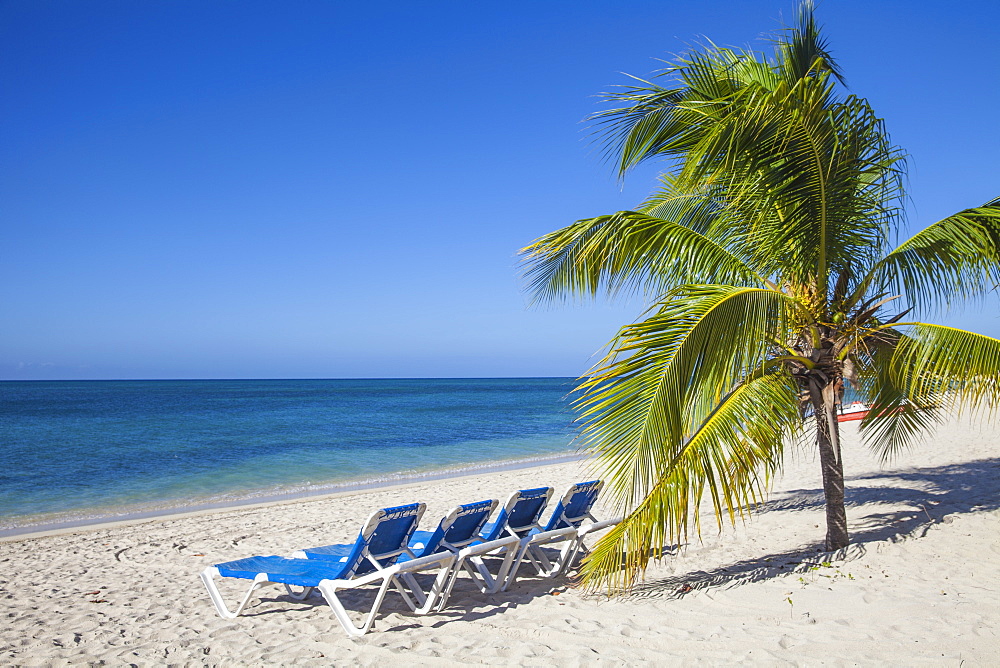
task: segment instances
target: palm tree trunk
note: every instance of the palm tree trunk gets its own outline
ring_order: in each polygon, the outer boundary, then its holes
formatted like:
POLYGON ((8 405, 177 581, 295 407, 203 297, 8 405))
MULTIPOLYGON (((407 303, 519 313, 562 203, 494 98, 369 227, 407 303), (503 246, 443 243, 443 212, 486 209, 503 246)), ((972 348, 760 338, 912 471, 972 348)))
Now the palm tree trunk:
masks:
POLYGON ((814 406, 817 431, 817 442, 822 470, 827 522, 826 550, 836 550, 847 546, 849 542, 846 513, 844 501, 844 479, 839 434, 839 424, 837 420, 834 388, 831 383, 818 392, 811 392, 814 406))

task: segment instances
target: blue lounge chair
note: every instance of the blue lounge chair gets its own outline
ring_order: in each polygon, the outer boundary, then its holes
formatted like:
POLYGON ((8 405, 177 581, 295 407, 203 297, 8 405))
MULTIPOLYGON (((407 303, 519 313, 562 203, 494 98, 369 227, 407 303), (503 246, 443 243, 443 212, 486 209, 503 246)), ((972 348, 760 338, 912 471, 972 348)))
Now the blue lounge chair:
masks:
POLYGON ((416 531, 410 541, 410 549, 415 556, 419 557, 446 550, 456 555, 444 593, 438 596, 437 611, 444 608, 458 576, 464 568, 483 593, 493 593, 503 581, 517 554, 520 539, 514 536, 502 535, 494 540, 484 541, 481 530, 498 504, 494 499, 455 507, 445 516, 434 531, 416 531), (488 554, 503 557, 497 578, 491 574, 481 558, 488 554))
POLYGON ((569 487, 557 504, 542 531, 551 531, 572 526, 579 527, 587 518, 594 522, 598 521, 590 514, 604 484, 600 479, 587 482, 574 484, 569 487))
MULTIPOLYGON (((469 563, 478 559, 478 555, 484 552, 505 552, 507 569, 512 564, 517 552, 516 547, 519 541, 506 538, 482 544, 479 533, 499 502, 491 499, 457 506, 444 516, 433 531, 415 531, 410 540, 408 551, 415 559, 446 551, 456 555, 451 572, 442 591, 438 592, 436 610, 442 610, 446 604, 456 577, 463 567, 470 568, 469 563)), ((404 579, 418 601, 425 601, 424 593, 414 578, 410 576, 404 579)), ((434 602, 428 597, 419 612, 423 612, 434 602)), ((475 564, 477 568, 484 568, 480 559, 475 564)))
POLYGON ((521 538, 533 529, 539 528, 538 521, 548 502, 553 492, 550 486, 516 491, 509 496, 496 520, 484 527, 481 538, 484 542, 498 539, 504 536, 515 536, 521 538))
POLYGON ((565 572, 581 551, 587 552, 582 539, 589 533, 618 524, 621 518, 599 522, 591 513, 603 486, 603 480, 595 480, 571 485, 560 499, 545 526, 532 530, 522 538, 522 546, 515 564, 510 570, 508 585, 516 580, 517 571, 526 556, 541 577, 554 577, 565 572), (565 543, 555 560, 550 559, 541 546, 555 543, 565 543))
POLYGON ((464 567, 476 585, 483 593, 492 594, 505 587, 509 571, 514 564, 521 547, 522 537, 538 526, 538 521, 553 492, 551 487, 518 490, 509 495, 495 521, 485 525, 479 536, 458 552, 451 579, 447 590, 449 595, 458 575, 464 567), (499 556, 501 553, 503 558, 495 574, 491 573, 482 556, 499 556))
POLYGON ((243 611, 258 586, 269 582, 306 588, 296 598, 305 598, 315 588, 319 590, 348 634, 359 637, 370 629, 390 585, 394 585, 410 609, 429 611, 446 587, 455 556, 447 551, 414 558, 407 554, 407 543, 425 509, 424 503, 382 509, 372 514, 365 523, 355 543, 324 548, 327 559, 305 559, 293 557, 259 556, 218 564, 205 569, 201 577, 219 614, 225 618, 235 618, 243 611), (337 590, 358 587, 376 582, 380 583, 372 608, 360 626, 353 622, 337 596, 337 590), (252 585, 234 612, 230 612, 215 582, 215 576, 253 580, 252 585), (439 572, 429 596, 421 594, 416 603, 399 580, 411 578, 414 572, 435 569, 439 572))
POLYGON ((438 527, 433 531, 415 531, 408 546, 414 557, 424 556, 445 550, 449 550, 456 553, 462 548, 479 539, 478 534, 498 504, 496 500, 492 499, 473 503, 460 505, 452 509, 439 523, 438 527))

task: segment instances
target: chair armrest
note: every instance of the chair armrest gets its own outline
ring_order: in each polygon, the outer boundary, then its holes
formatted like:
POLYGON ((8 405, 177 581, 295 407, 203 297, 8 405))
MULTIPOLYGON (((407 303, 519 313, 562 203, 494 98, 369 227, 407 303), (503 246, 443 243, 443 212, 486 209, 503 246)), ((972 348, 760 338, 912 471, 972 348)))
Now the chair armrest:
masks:
POLYGON ((599 521, 584 525, 579 528, 579 534, 581 538, 593 532, 597 531, 617 525, 624 519, 620 516, 615 518, 599 521))
POLYGON ((579 530, 575 527, 572 526, 533 534, 525 538, 523 542, 529 545, 535 545, 565 540, 571 538, 576 538, 579 534, 579 530))
POLYGON ((475 556, 488 553, 494 551, 519 545, 522 540, 516 536, 507 536, 491 541, 478 543, 462 548, 458 554, 458 558, 464 559, 470 556, 475 556))
POLYGON ((444 568, 449 566, 455 561, 456 555, 447 551, 445 551, 421 557, 397 562, 390 570, 395 574, 405 573, 417 571, 425 569, 431 566, 436 566, 440 568, 444 568))

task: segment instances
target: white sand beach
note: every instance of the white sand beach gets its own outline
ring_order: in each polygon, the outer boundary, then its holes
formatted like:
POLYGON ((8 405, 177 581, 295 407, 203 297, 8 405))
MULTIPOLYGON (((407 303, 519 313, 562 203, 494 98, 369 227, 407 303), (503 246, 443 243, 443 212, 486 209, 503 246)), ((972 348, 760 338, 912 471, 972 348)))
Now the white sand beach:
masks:
MULTIPOLYGON (((296 548, 353 540, 367 513, 379 507, 414 501, 427 502, 426 527, 457 503, 504 495, 517 487, 552 485, 558 490, 584 477, 581 463, 561 464, 276 504, 74 530, 54 535, 8 539, 0 544, 2 608, 0 663, 18 665, 77 665, 89 662, 116 665, 450 665, 469 662, 496 665, 733 665, 996 665, 1000 653, 1000 430, 951 421, 932 438, 884 467, 859 444, 856 425, 844 424, 848 511, 853 544, 838 561, 819 553, 824 532, 819 466, 811 452, 795 452, 789 459, 769 501, 748 523, 717 533, 709 517, 702 536, 650 568, 644 585, 631 596, 608 601, 570 588, 566 579, 521 578, 509 592, 487 597, 461 579, 444 613, 412 616, 395 593, 390 593, 372 632, 358 640, 348 638, 320 598, 296 603, 278 586, 265 587, 243 617, 227 621, 217 615, 197 574, 210 564, 257 554, 287 554, 296 548)), ((243 591, 245 581, 233 581, 227 591, 243 591)))

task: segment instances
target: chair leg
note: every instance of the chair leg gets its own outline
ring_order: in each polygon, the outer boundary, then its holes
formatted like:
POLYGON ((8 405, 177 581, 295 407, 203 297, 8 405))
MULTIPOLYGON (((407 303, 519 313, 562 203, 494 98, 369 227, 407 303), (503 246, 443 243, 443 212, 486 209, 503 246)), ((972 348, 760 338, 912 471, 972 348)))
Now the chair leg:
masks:
POLYGON ((541 547, 529 546, 527 550, 527 555, 534 566, 539 575, 543 577, 549 577, 555 573, 555 570, 552 563, 541 547))
POLYGON ((508 553, 498 573, 496 585, 492 593, 499 591, 507 591, 508 587, 516 578, 516 573, 524 556, 525 547, 519 543, 508 548, 508 553))
POLYGON ((463 566, 482 593, 490 594, 495 590, 495 584, 496 580, 489 570, 481 556, 477 555, 468 558, 463 562, 463 566))
POLYGON ((432 611, 441 611, 450 591, 449 584, 452 580, 453 572, 453 562, 449 561, 440 567, 429 592, 425 593, 411 572, 401 574, 402 579, 407 583, 406 590, 399 588, 400 592, 408 606, 415 614, 422 615, 427 614, 432 611), (412 601, 405 590, 412 594, 416 602, 412 601))
POLYGON ((460 550, 447 578, 443 583, 443 591, 436 609, 441 611, 451 594, 458 577, 463 569, 468 572, 472 581, 483 594, 493 594, 500 590, 517 555, 520 542, 516 536, 486 543, 482 543, 460 550), (503 559, 496 576, 491 573, 482 557, 487 554, 495 555, 503 551, 503 559))
MULTIPOLYGON (((478 556, 471 557, 468 561, 472 562, 479 574, 479 579, 476 583, 484 594, 493 594, 505 589, 505 582, 520 554, 519 543, 503 547, 504 556, 496 575, 491 574, 482 558, 478 556)), ((476 581, 475 575, 467 563, 466 568, 476 581)))
POLYGON ((515 557, 502 581, 501 591, 507 591, 508 587, 516 580, 517 573, 526 555, 533 562, 537 566, 530 554, 528 554, 529 548, 529 539, 525 538, 519 543, 514 551, 515 557))
POLYGON ((574 560, 579 556, 585 557, 590 554, 590 550, 585 543, 585 538, 592 533, 615 526, 624 519, 620 516, 611 519, 599 521, 595 521, 590 524, 584 525, 579 530, 575 551, 571 558, 564 563, 563 568, 564 572, 574 560))
POLYGON ((404 573, 400 576, 406 584, 405 589, 397 580, 396 585, 398 590, 410 609, 415 612, 426 603, 427 596, 425 594, 412 573, 404 573), (416 603, 411 600, 410 596, 407 592, 408 589, 416 603))
POLYGON ((237 607, 235 612, 230 612, 215 582, 214 578, 219 575, 217 567, 208 567, 202 572, 200 576, 208 591, 211 599, 220 616, 227 619, 232 619, 239 616, 251 599, 253 594, 257 587, 268 582, 266 578, 266 574, 258 574, 254 579, 252 584, 243 599, 237 607))
POLYGON ((543 560, 544 569, 539 571, 540 576, 548 578, 557 577, 565 573, 575 560, 580 550, 581 541, 576 536, 568 540, 562 542, 566 543, 559 551, 559 555, 554 561, 550 561, 547 556, 543 554, 541 549, 538 550, 543 560))
POLYGON ((437 602, 435 607, 435 611, 439 612, 443 610, 450 596, 459 572, 463 569, 463 562, 456 560, 450 572, 446 577, 443 591, 437 602))
POLYGON ((418 614, 426 614, 432 611, 439 611, 443 609, 450 594, 450 588, 448 584, 452 577, 453 572, 455 569, 454 561, 452 564, 441 568, 438 573, 435 579, 430 592, 426 599, 425 604, 415 611, 418 614))
POLYGON ((508 548, 505 560, 496 579, 490 572, 480 555, 472 555, 458 558, 455 563, 449 575, 442 595, 436 609, 441 612, 451 594, 459 575, 463 569, 468 573, 474 585, 484 594, 491 594, 497 591, 499 583, 506 572, 505 566, 513 554, 508 548))
POLYGON ((516 581, 518 571, 525 558, 531 563, 540 577, 550 578, 562 574, 576 556, 581 539, 573 527, 535 535, 534 539, 539 542, 531 542, 530 538, 525 539, 519 551, 518 557, 509 574, 503 588, 505 590, 516 581), (547 545, 558 542, 566 543, 564 547, 559 551, 559 555, 553 562, 541 547, 547 545))
POLYGON ((309 597, 313 592, 315 588, 313 587, 304 587, 302 591, 297 593, 293 591, 290 585, 285 584, 284 586, 287 593, 290 597, 297 601, 302 601, 309 597))
POLYGON ((582 538, 574 541, 568 541, 566 546, 561 551, 557 569, 553 576, 559 576, 564 574, 572 565, 581 551, 586 552, 582 544, 582 538))
POLYGON ((426 600, 426 596, 413 576, 409 573, 405 573, 400 576, 408 584, 404 585, 396 575, 390 577, 392 583, 409 609, 415 612, 420 609, 423 604, 426 600))
POLYGON ((354 587, 338 587, 337 581, 324 580, 319 583, 318 588, 332 610, 335 617, 350 637, 354 638, 359 637, 367 633, 371 627, 390 585, 392 585, 395 578, 391 576, 383 578, 371 609, 360 626, 356 625, 351 619, 336 593, 338 588, 352 588, 354 587))

